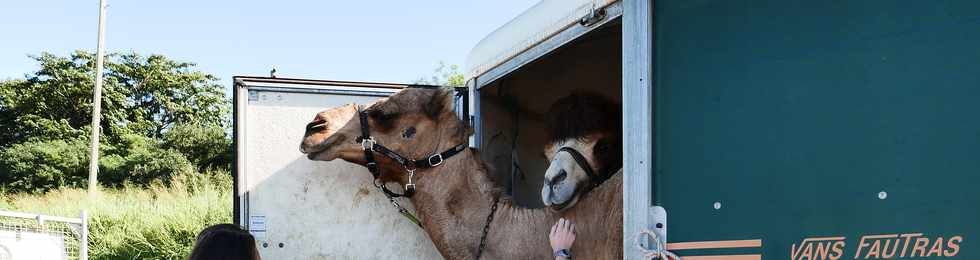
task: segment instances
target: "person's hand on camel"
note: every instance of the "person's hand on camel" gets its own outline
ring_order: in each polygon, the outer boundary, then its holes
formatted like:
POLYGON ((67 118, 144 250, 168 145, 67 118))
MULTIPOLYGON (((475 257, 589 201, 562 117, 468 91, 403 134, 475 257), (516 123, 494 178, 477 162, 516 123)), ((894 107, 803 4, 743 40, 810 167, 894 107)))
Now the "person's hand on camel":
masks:
POLYGON ((562 218, 552 226, 549 236, 551 246, 556 260, 560 260, 571 259, 571 254, 570 249, 575 239, 575 228, 571 221, 563 218, 562 218))

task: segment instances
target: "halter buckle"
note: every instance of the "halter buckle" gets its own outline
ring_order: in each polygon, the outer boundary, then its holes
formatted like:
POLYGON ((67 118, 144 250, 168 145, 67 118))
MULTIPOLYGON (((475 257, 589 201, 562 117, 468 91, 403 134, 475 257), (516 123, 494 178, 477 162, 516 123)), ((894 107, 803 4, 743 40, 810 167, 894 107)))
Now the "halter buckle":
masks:
POLYGON ((362 138, 361 141, 362 150, 367 151, 373 150, 373 146, 377 143, 376 142, 373 137, 370 137, 366 138, 362 138))
POLYGON ((428 156, 427 162, 433 167, 440 165, 444 160, 442 156, 442 154, 435 154, 429 157, 428 156), (434 159, 436 159, 438 160, 434 162, 434 159))
POLYGON ((415 170, 413 169, 409 169, 411 170, 407 170, 408 176, 408 181, 404 188, 406 192, 414 192, 416 185, 414 182, 415 170))

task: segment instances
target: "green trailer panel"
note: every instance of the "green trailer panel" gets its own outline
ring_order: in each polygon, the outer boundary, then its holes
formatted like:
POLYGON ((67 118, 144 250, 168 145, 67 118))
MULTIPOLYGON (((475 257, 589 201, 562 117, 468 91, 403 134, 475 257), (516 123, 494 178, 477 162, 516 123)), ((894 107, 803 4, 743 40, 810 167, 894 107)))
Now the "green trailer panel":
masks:
POLYGON ((720 259, 980 259, 980 196, 976 189, 980 176, 980 1, 716 1, 660 0, 654 2, 655 169, 653 181, 655 203, 667 209, 671 249, 682 256, 728 256, 720 259))

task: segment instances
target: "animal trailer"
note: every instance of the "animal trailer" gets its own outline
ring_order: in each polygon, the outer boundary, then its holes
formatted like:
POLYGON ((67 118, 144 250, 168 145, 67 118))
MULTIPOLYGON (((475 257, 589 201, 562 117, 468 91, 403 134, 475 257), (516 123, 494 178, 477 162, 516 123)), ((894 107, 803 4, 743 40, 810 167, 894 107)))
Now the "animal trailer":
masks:
MULTIPOLYGON (((319 111, 349 103, 367 104, 390 95, 408 85, 393 84, 254 77, 234 77, 234 130, 236 153, 234 165, 235 205, 235 223, 245 227, 256 237, 260 253, 264 259, 378 259, 396 256, 409 256, 421 259, 436 259, 441 258, 426 234, 414 224, 406 220, 392 208, 388 201, 371 186, 372 175, 361 166, 341 161, 322 162, 308 160, 298 149, 305 126, 319 111)), ((465 94, 457 97, 460 109, 465 103, 465 94)))
MULTIPOLYGON (((540 208, 539 185, 548 162, 541 158, 543 112, 555 100, 575 91, 592 91, 622 103, 624 130, 623 250, 628 259, 638 259, 661 244, 641 232, 655 233, 666 249, 688 260, 784 259, 799 260, 850 259, 980 259, 979 197, 973 186, 980 182, 980 29, 980 1, 825 1, 543 0, 489 35, 471 50, 465 69, 470 101, 457 107, 477 128, 470 145, 478 149, 518 204, 540 208)), ((263 256, 274 258, 376 258, 411 255, 423 259, 439 258, 427 237, 393 211, 380 196, 361 196, 360 187, 370 194, 368 174, 321 177, 329 171, 365 171, 344 162, 312 163, 295 151, 303 126, 318 110, 348 102, 368 102, 396 91, 402 85, 235 77, 236 219, 259 237, 263 256), (381 247, 369 246, 380 241, 393 244, 381 247), (401 237, 378 240, 380 235, 401 237)))
POLYGON ((975 187, 980 181, 980 47, 980 1, 692 1, 688 0, 554 1, 543 1, 488 36, 471 51, 465 69, 476 133, 472 145, 480 148, 485 160, 503 173, 517 201, 534 208, 546 162, 541 157, 541 118, 551 102, 571 92, 586 90, 605 95, 624 104, 624 251, 628 259, 641 259, 644 250, 657 247, 640 231, 649 230, 667 241, 666 248, 688 260, 727 259, 980 259, 980 198, 975 187))

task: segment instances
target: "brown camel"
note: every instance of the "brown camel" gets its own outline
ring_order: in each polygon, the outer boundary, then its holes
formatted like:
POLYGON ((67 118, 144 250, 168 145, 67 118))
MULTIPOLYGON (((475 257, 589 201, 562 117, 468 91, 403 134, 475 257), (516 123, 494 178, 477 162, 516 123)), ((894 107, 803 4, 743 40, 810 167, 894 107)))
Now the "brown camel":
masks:
MULTIPOLYGON (((582 198, 575 208, 559 213, 549 209, 531 209, 518 207, 507 197, 503 195, 492 181, 486 165, 473 149, 465 149, 434 168, 418 169, 414 177, 417 190, 411 200, 424 229, 442 255, 448 259, 476 259, 483 229, 495 198, 500 198, 490 226, 482 259, 553 259, 547 236, 551 226, 562 216, 576 223, 577 238, 572 251, 577 259, 622 259, 622 177, 611 179, 582 198)), ((452 112, 452 100, 449 91, 437 89, 410 88, 397 93, 366 108, 368 126, 376 142, 410 159, 424 158, 465 142, 472 131, 452 112)), ((308 127, 300 148, 310 159, 327 161, 339 159, 365 166, 366 159, 360 144, 355 142, 361 131, 357 105, 352 104, 327 110, 317 114, 308 127)), ((408 176, 402 166, 384 156, 374 156, 383 171, 382 180, 404 184, 408 183, 408 176)), ((379 241, 381 246, 389 243, 379 241)))
POLYGON ((544 154, 551 163, 545 173, 541 196, 545 205, 557 210, 565 210, 573 207, 581 196, 610 177, 618 175, 622 172, 623 159, 621 105, 596 93, 580 92, 561 98, 551 105, 547 112, 546 131, 549 143, 544 147, 544 154))

